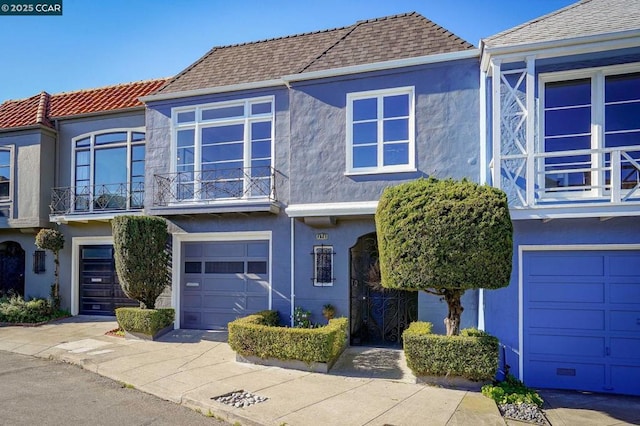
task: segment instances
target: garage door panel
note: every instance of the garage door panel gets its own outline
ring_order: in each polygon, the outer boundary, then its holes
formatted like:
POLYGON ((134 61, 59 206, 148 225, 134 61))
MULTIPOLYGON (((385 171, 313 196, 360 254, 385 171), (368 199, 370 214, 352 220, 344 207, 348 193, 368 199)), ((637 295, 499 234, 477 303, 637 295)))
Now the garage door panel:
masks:
POLYGON ((610 256, 609 260, 610 270, 610 276, 617 277, 619 276, 624 277, 640 277, 640 269, 638 263, 638 256, 621 254, 619 254, 610 256))
POLYGON ((219 277, 209 277, 205 278, 203 283, 202 290, 206 292, 213 291, 215 292, 228 291, 234 292, 239 291, 245 291, 245 280, 243 276, 237 277, 239 276, 229 275, 231 276, 219 277))
POLYGON ((247 246, 247 257, 260 257, 267 258, 269 255, 269 248, 267 242, 258 242, 254 243, 249 243, 247 246))
POLYGON ((605 378, 605 368, 604 364, 596 363, 577 363, 546 361, 531 361, 526 385, 534 387, 549 387, 550 382, 554 384, 554 387, 570 389, 587 389, 601 386, 605 378))
POLYGON ((203 298, 203 308, 210 309, 229 309, 242 310, 246 309, 246 303, 245 301, 246 297, 242 294, 217 294, 213 295, 208 295, 203 298))
POLYGON ((201 322, 201 316, 200 312, 194 311, 183 310, 182 315, 182 327, 187 328, 192 328, 199 327, 201 322))
POLYGON ((612 386, 618 393, 633 394, 638 395, 640 386, 640 366, 617 365, 613 364, 611 368, 611 382, 612 386))
POLYGON ((185 244, 183 249, 184 257, 187 258, 198 258, 203 256, 203 248, 201 244, 185 244))
MULTIPOLYGON (((640 337, 636 338, 626 338, 612 337, 610 343, 610 353, 612 357, 632 360, 636 360, 638 365, 640 365, 640 359, 638 359, 640 352, 640 337)), ((640 381, 638 385, 640 392, 640 381)))
POLYGON ((604 310, 570 309, 530 309, 532 316, 529 324, 531 328, 567 329, 574 330, 596 330, 600 331, 604 330, 605 314, 604 310), (569 322, 567 318, 573 318, 569 322))
POLYGON ((265 297, 252 297, 250 296, 246 298, 247 310, 256 312, 259 311, 263 310, 268 309, 268 299, 265 297))
POLYGON ((530 302, 557 302, 600 303, 604 302, 604 284, 602 281, 596 282, 586 282, 582 281, 578 282, 556 281, 539 283, 529 289, 530 302))
POLYGON ((564 253, 555 253, 548 255, 539 255, 531 256, 530 261, 530 276, 602 276, 604 273, 604 260, 602 256, 598 255, 568 255, 564 253), (572 267, 567 267, 568 262, 572 267))
POLYGON ((202 306, 202 298, 199 294, 193 295, 189 294, 185 294, 182 299, 183 299, 183 306, 189 308, 198 308, 202 306))
POLYGON ((610 300, 612 303, 627 304, 638 304, 640 300, 640 282, 633 282, 631 283, 612 283, 610 287, 610 300))
POLYGON ((640 333, 640 309, 637 311, 610 311, 610 326, 611 330, 616 331, 632 331, 640 333))
POLYGON ((268 291, 269 285, 268 281, 264 280, 247 280, 246 285, 247 292, 264 294, 268 291))
POLYGON ((246 256, 246 243, 210 243, 204 245, 204 251, 203 256, 206 257, 226 258, 229 257, 242 257, 246 256))
POLYGON ((531 334, 529 341, 529 348, 528 352, 532 355, 538 355, 542 354, 547 355, 573 356, 588 357, 601 357, 604 353, 605 343, 604 338, 600 337, 564 335, 553 335, 531 334))

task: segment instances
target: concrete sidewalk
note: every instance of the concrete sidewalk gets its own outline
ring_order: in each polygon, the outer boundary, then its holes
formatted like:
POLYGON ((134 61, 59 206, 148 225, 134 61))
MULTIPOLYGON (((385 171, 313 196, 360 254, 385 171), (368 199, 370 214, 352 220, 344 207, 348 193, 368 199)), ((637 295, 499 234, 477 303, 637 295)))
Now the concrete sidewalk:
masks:
MULTIPOLYGON (((369 348, 348 348, 329 375, 239 363, 235 362, 235 354, 226 344, 226 332, 178 330, 171 332, 156 342, 129 340, 104 335, 107 331, 118 327, 113 318, 75 317, 37 327, 0 327, 0 350, 8 351, 78 364, 89 370, 165 399, 182 404, 233 423, 238 422, 244 425, 505 425, 494 403, 477 392, 446 389, 414 384, 413 377, 407 369, 402 351, 384 350, 369 348), (247 391, 268 399, 254 405, 238 408, 214 401, 215 397, 239 390, 247 391)), ((558 424, 580 424, 572 414, 577 411, 565 410, 556 417, 558 424)), ((553 404, 563 405, 556 399, 553 404)))

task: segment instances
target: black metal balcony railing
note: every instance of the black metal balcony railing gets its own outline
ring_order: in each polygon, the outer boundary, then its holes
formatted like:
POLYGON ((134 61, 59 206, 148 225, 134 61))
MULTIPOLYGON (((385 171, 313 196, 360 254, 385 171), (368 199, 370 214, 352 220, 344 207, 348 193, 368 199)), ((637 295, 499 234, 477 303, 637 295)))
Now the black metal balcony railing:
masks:
POLYGON ((119 183, 117 184, 108 184, 91 186, 87 185, 72 187, 61 187, 52 189, 52 201, 50 207, 52 214, 95 213, 101 212, 137 210, 144 208, 144 183, 138 183, 131 184, 125 183, 119 183))
POLYGON ((166 206, 188 202, 193 203, 226 200, 238 200, 267 199, 271 201, 276 201, 276 178, 279 173, 270 166, 239 168, 220 169, 208 171, 190 172, 181 172, 162 174, 155 174, 154 179, 154 206, 166 206))

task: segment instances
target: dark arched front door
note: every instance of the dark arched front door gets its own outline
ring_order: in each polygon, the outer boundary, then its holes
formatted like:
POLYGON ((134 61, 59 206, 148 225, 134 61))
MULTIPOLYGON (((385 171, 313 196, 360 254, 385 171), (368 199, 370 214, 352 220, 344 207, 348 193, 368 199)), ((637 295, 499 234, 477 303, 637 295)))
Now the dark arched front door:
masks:
POLYGON ((12 241, 0 242, 0 295, 11 293, 15 293, 24 296, 25 253, 19 243, 12 241))
POLYGON ((411 322, 417 320, 417 306, 418 296, 417 292, 383 289, 380 284, 377 238, 376 233, 370 233, 359 238, 357 242, 350 250, 350 327, 351 345, 397 346, 401 344, 401 335, 411 322))

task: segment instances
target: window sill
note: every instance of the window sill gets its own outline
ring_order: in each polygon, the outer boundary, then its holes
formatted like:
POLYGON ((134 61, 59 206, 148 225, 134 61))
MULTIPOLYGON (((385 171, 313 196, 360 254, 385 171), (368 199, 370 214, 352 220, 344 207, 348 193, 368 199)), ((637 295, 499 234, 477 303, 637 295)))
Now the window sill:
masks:
POLYGON ((354 170, 345 172, 343 176, 353 176, 376 175, 385 174, 408 173, 414 173, 418 171, 418 169, 413 167, 404 168, 400 169, 399 168, 387 169, 379 169, 362 171, 354 170))

